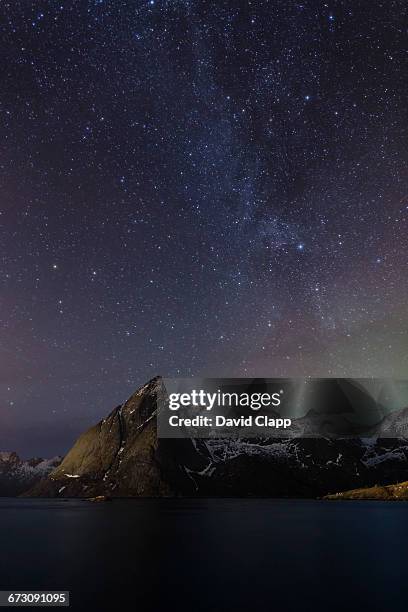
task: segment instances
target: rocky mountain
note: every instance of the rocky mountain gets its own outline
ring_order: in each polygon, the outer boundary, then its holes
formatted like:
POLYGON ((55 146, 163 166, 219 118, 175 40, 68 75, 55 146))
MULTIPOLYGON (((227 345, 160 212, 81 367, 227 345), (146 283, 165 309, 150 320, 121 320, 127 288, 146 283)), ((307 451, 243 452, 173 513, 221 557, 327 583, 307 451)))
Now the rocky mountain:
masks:
POLYGON ((408 471, 408 440, 385 438, 306 438, 249 440, 239 439, 157 439, 156 420, 158 405, 166 392, 161 378, 156 378, 139 389, 122 405, 116 408, 104 419, 81 435, 60 465, 26 494, 32 496, 86 497, 104 496, 234 496, 311 497, 322 496, 330 492, 377 484, 387 484, 406 479, 408 471))
POLYGON ((378 425, 374 427, 372 432, 375 436, 382 437, 391 435, 401 437, 408 437, 408 408, 391 413, 385 416, 378 425))
POLYGON ((58 466, 61 461, 61 457, 57 457, 47 460, 40 458, 33 458, 24 462, 15 452, 0 452, 0 496, 13 496, 18 495, 34 485, 43 478, 44 478, 54 469, 58 466))
MULTIPOLYGON (((327 499, 333 499, 337 500, 344 499, 365 499, 388 500, 408 500, 408 480, 394 484, 376 484, 373 486, 366 486, 339 492, 326 496, 327 499)), ((408 435, 408 407, 402 410, 385 416, 381 421, 373 430, 374 436, 382 436, 397 433, 402 439, 408 435)), ((397 446, 393 451, 398 455, 402 446, 397 446)), ((405 454, 400 456, 403 462, 405 459, 405 454)), ((406 478, 406 474, 401 476, 406 478)), ((398 477, 394 479, 398 482, 398 477)), ((387 482, 391 482, 389 478, 387 482)))
POLYGON ((180 440, 174 445, 172 440, 157 440, 156 424, 157 404, 165 392, 161 378, 156 378, 136 391, 123 405, 117 407, 104 419, 80 436, 61 464, 45 479, 30 491, 28 495, 57 496, 82 496, 93 497, 99 495, 122 496, 168 496, 191 489, 187 485, 190 479, 187 475, 187 465, 199 470, 205 468, 205 460, 201 457, 192 441, 180 440))

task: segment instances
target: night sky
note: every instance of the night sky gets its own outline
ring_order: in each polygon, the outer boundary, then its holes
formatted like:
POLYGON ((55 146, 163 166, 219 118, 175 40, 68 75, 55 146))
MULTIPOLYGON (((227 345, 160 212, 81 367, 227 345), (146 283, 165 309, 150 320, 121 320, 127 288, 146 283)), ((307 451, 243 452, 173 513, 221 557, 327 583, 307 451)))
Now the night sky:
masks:
POLYGON ((45 455, 66 452, 78 433, 106 414, 152 376, 403 376, 408 375, 408 119, 407 112, 408 72, 407 1, 298 1, 100 0, 14 1, 1 3, 0 174, 1 289, 0 294, 0 449, 45 455))

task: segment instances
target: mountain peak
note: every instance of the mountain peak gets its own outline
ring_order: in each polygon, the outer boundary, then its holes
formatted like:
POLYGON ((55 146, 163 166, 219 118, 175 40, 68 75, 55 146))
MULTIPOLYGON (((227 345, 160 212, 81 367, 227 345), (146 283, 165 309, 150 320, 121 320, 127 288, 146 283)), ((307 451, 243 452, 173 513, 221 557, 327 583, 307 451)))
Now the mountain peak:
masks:
POLYGON ((48 460, 40 458, 33 458, 26 461, 20 459, 19 455, 13 451, 0 451, 0 495, 4 496, 17 495, 33 486, 41 479, 47 476, 61 461, 61 457, 56 457, 48 460))
POLYGON ((45 494, 61 492, 66 495, 91 497, 101 492, 108 495, 153 495, 166 494, 167 488, 162 479, 158 464, 153 459, 157 451, 158 443, 156 432, 156 417, 158 401, 166 391, 161 376, 156 376, 139 388, 122 404, 118 406, 105 418, 82 434, 77 440, 60 465, 52 472, 48 481, 48 487, 42 484, 45 494))
MULTIPOLYGON (((163 378, 158 376, 141 386, 121 405, 79 437, 60 465, 28 492, 27 496, 66 497, 157 497, 175 495, 202 495, 321 496, 332 490, 341 490, 382 481, 391 471, 397 479, 406 469, 408 445, 406 440, 372 440, 369 445, 359 438, 348 439, 302 438, 308 431, 307 417, 298 420, 298 437, 293 439, 162 439, 157 437, 157 413, 161 398, 166 394, 163 378)), ((324 426, 330 411, 330 403, 325 410, 319 410, 314 418, 320 420, 324 426)), ((336 422, 346 417, 340 413, 335 411, 333 417, 336 422)), ((341 431, 345 431, 346 422, 341 422, 341 431)))
POLYGON ((12 451, 0 451, 0 462, 5 463, 18 463, 20 462, 20 458, 16 452, 12 451))

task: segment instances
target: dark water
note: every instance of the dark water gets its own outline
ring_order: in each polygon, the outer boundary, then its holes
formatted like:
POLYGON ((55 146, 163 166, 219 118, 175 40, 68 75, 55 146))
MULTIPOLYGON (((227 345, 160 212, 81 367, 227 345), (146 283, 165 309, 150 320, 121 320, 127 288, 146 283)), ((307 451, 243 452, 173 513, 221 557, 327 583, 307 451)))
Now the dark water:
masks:
POLYGON ((248 500, 134 500, 97 504, 81 501, 16 500, 4 499, 0 501, 0 589, 70 590, 72 610, 134 610, 139 612, 169 610, 194 612, 199 611, 271 610, 281 612, 292 610, 359 610, 406 611, 408 607, 408 503, 248 500))

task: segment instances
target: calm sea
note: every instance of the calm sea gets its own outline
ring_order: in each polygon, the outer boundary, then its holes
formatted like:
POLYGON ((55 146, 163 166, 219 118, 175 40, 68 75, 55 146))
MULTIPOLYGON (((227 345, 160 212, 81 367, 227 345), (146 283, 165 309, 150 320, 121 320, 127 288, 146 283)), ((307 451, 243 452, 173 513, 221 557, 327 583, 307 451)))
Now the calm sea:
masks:
POLYGON ((406 611, 408 606, 408 503, 303 501, 219 499, 201 500, 120 500, 110 503, 94 504, 84 501, 0 499, 0 588, 19 590, 70 590, 72 610, 155 611, 195 612, 200 611, 308 611, 357 610, 406 611))

